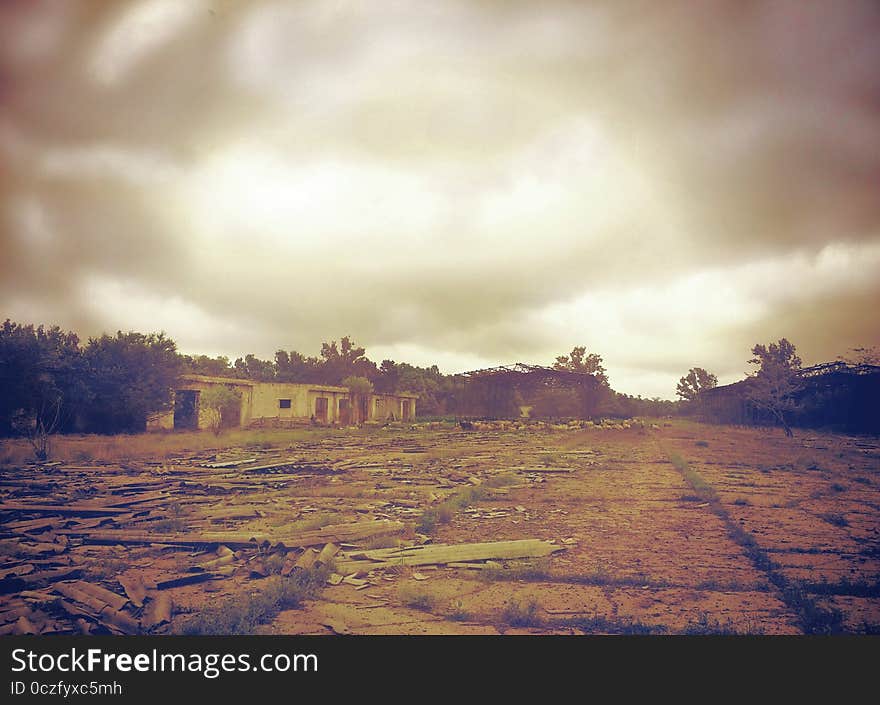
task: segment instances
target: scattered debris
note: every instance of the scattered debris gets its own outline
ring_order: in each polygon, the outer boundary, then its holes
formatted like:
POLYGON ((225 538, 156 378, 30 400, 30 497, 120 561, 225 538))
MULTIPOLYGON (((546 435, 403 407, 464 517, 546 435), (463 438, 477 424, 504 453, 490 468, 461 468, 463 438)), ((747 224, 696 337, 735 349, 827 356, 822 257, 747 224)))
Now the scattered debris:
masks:
POLYGON ((348 560, 336 562, 342 572, 367 568, 373 569, 398 565, 418 566, 438 564, 461 563, 494 559, 515 559, 544 557, 565 549, 552 543, 535 539, 452 545, 437 544, 386 549, 349 553, 348 560))

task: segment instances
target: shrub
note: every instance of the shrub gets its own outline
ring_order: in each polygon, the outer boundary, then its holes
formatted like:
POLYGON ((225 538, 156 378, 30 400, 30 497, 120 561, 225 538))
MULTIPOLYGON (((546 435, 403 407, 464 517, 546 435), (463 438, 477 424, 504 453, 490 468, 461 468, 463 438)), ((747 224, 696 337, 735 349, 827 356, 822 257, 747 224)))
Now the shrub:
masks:
POLYGON ((539 606, 537 600, 530 598, 526 603, 522 603, 517 600, 510 600, 501 611, 500 618, 501 622, 510 626, 517 627, 532 627, 541 626, 543 623, 538 614, 539 606))

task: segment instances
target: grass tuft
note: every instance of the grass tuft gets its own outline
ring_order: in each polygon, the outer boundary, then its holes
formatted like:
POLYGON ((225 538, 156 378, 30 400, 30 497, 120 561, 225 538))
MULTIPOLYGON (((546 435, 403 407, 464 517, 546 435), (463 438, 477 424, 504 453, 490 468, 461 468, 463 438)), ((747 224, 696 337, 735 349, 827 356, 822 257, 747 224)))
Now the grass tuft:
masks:
POLYGON ((514 627, 539 627, 543 625, 543 620, 538 616, 539 605, 536 599, 530 598, 527 602, 523 603, 517 600, 513 599, 506 603, 499 616, 500 621, 504 624, 514 627))
POLYGON ((258 627, 271 621, 283 610, 300 608, 305 600, 318 597, 328 576, 328 567, 298 571, 287 578, 274 576, 261 583, 263 590, 245 597, 236 596, 182 620, 175 631, 183 635, 248 635, 256 633, 258 627))

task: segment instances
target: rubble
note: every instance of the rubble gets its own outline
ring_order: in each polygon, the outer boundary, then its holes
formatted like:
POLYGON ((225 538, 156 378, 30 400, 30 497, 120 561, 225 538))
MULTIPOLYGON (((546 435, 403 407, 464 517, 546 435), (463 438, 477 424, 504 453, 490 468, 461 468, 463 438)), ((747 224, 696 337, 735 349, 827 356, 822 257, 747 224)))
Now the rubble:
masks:
MULTIPOLYGON (((493 558, 553 554, 562 547, 535 540, 454 545, 432 544, 431 537, 412 531, 424 511, 464 489, 502 497, 508 490, 490 482, 502 470, 491 465, 492 456, 477 449, 473 457, 480 462, 457 462, 439 467, 423 458, 432 447, 400 435, 376 435, 328 438, 287 447, 248 451, 180 453, 160 461, 30 463, 8 470, 0 480, 0 547, 5 555, 0 570, 0 634, 44 634, 48 633, 127 634, 170 631, 178 604, 202 604, 208 591, 234 592, 272 575, 291 577, 296 573, 330 566, 327 585, 347 585, 361 591, 377 582, 370 572, 394 565, 459 565, 469 569, 493 558)), ((493 504, 460 512, 461 520, 527 517, 526 507, 493 504)), ((534 466, 513 469, 518 481, 510 487, 532 487, 534 466)))

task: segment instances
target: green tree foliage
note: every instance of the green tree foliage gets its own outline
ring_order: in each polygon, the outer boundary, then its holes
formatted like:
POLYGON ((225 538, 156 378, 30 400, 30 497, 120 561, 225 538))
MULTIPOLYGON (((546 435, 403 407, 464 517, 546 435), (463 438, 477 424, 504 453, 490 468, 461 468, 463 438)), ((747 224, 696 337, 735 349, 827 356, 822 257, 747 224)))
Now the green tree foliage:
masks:
POLYGON ((342 386, 346 387, 352 395, 364 395, 372 393, 373 389, 373 384, 368 378, 357 376, 349 376, 342 380, 342 386))
POLYGON ((202 391, 199 398, 200 408, 205 411, 208 417, 208 425, 215 435, 220 435, 223 428, 239 424, 241 393, 233 387, 226 385, 213 385, 202 391))
POLYGON ((718 381, 716 376, 702 368, 691 368, 688 373, 679 380, 676 393, 682 399, 688 401, 695 401, 704 390, 716 387, 718 381))
POLYGON ((393 394, 399 390, 400 380, 400 370, 396 362, 389 359, 384 359, 381 364, 378 371, 377 387, 378 391, 388 394, 393 394))
POLYGON ((184 354, 181 358, 182 371, 202 375, 218 377, 233 377, 235 372, 228 357, 220 356, 213 358, 205 355, 189 356, 184 354))
POLYGON ((237 377, 259 381, 269 382, 275 380, 275 366, 272 361, 267 361, 257 358, 252 354, 248 354, 243 358, 236 358, 233 368, 237 377))
POLYGON ((602 386, 607 388, 609 384, 608 378, 603 363, 602 357, 594 353, 587 354, 585 346, 575 346, 569 355, 558 356, 553 365, 554 369, 591 374, 599 381, 602 386))
POLYGON ((77 336, 60 328, 17 324, 7 319, 0 330, 0 435, 7 435, 14 431, 46 437, 57 430, 69 429, 74 423, 76 410, 89 397, 84 374, 85 365, 77 336))
POLYGON ((346 377, 355 376, 365 377, 371 379, 377 376, 377 366, 365 356, 365 349, 356 345, 348 335, 340 339, 338 347, 336 341, 322 343, 320 368, 323 381, 328 384, 340 384, 346 377))
POLYGON ((787 436, 793 435, 786 417, 798 408, 796 396, 802 385, 800 376, 801 360, 796 353, 795 346, 783 337, 778 342, 767 345, 759 344, 755 345, 752 350, 753 358, 748 362, 759 367, 752 376, 748 394, 749 400, 757 407, 766 411, 782 426, 787 436))
POLYGON ((322 382, 319 359, 315 357, 308 357, 294 350, 289 351, 279 350, 275 354, 275 372, 276 380, 280 382, 322 382))
POLYGON ((162 333, 144 334, 133 332, 124 333, 120 331, 114 336, 106 335, 90 339, 83 353, 87 371, 87 383, 91 396, 88 408, 88 425, 92 430, 107 433, 144 431, 148 416, 170 409, 173 388, 181 368, 174 341, 162 333))
POLYGON ((443 375, 436 365, 428 367, 419 367, 404 363, 398 363, 396 367, 397 379, 396 391, 402 391, 414 393, 419 395, 418 407, 420 415, 437 416, 456 412, 456 394, 459 399, 464 385, 453 377, 443 375))

